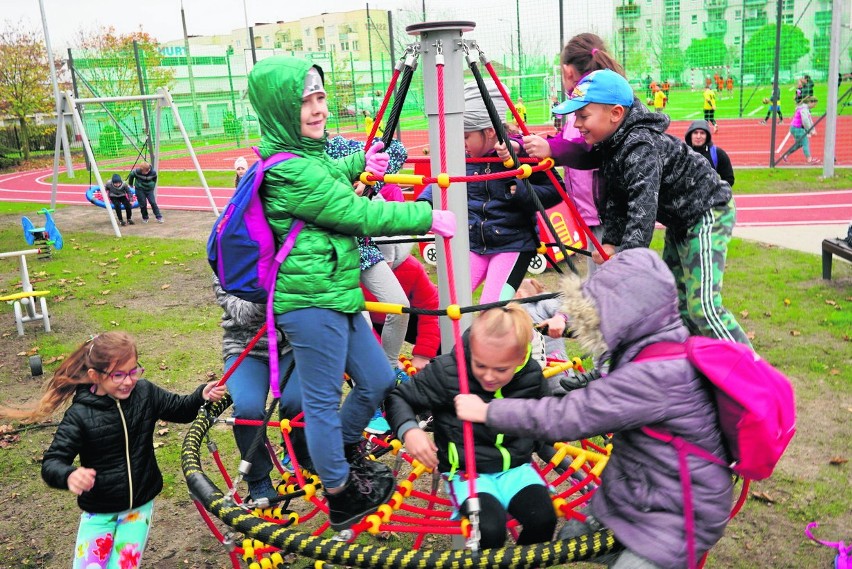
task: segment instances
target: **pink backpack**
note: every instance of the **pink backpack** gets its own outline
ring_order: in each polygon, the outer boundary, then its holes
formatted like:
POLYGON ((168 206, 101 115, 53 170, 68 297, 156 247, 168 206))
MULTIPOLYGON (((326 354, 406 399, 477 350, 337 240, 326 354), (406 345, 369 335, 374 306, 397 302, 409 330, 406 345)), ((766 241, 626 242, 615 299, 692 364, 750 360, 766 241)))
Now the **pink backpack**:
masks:
MULTIPOLYGON (((729 464, 721 458, 694 444, 667 432, 644 427, 643 432, 647 435, 673 445, 678 451, 680 474, 683 490, 689 567, 694 567, 694 525, 690 475, 686 458, 690 453, 712 462, 728 466, 738 475, 746 479, 764 479, 769 477, 795 433, 795 400, 792 385, 784 375, 762 359, 749 347, 738 343, 692 335, 685 343, 661 342, 645 347, 633 361, 634 363, 686 358, 712 384, 719 415, 720 429, 733 462, 729 464)), ((747 486, 743 486, 743 493, 734 510, 732 517, 743 503, 747 486)))

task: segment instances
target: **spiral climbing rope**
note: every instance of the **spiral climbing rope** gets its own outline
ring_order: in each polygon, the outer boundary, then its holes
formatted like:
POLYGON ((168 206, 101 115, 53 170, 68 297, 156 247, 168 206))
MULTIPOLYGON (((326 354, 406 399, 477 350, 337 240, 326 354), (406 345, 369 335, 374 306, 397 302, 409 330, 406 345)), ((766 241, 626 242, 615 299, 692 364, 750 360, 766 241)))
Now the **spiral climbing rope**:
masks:
MULTIPOLYGON (((523 546, 516 545, 480 550, 478 546, 478 507, 471 508, 467 518, 452 520, 453 504, 442 490, 443 478, 406 453, 399 439, 365 434, 363 446, 370 459, 390 463, 398 484, 389 502, 348 529, 336 534, 330 531, 320 478, 299 464, 291 439, 292 430, 305 427, 301 416, 270 422, 271 410, 263 422, 220 417, 231 403, 229 396, 218 403, 206 405, 192 424, 182 446, 182 467, 194 504, 216 539, 225 547, 233 566, 254 569, 288 567, 295 555, 317 560, 316 566, 336 564, 352 567, 411 568, 503 568, 544 567, 590 559, 619 548, 611 531, 606 529, 571 539, 523 546), (257 504, 243 500, 239 492, 241 473, 232 479, 212 435, 212 428, 218 424, 254 425, 262 429, 278 428, 283 452, 291 461, 291 469, 284 468, 270 439, 264 443, 281 478, 277 497, 257 504), (400 547, 353 542, 363 534, 377 540, 406 535, 400 547), (457 537, 465 548, 424 547, 439 539, 457 537), (205 471, 205 466, 223 478, 220 488, 205 471), (210 457, 202 460, 202 445, 207 447, 210 457)), ((552 493, 554 509, 559 517, 585 519, 582 510, 598 487, 611 448, 607 440, 556 443, 533 464, 552 493)), ((504 164, 508 170, 476 176, 452 176, 448 175, 443 90, 444 61, 439 42, 436 61, 440 139, 439 157, 441 173, 436 176, 361 174, 361 181, 369 185, 382 181, 404 184, 437 184, 442 209, 446 209, 450 183, 515 178, 528 186, 531 173, 545 171, 562 195, 581 229, 600 247, 552 172, 553 160, 519 159, 508 144, 512 158, 504 164)), ((413 43, 397 65, 365 146, 369 147, 398 80, 402 77, 384 136, 387 145, 396 124, 417 61, 418 47, 413 43)), ((451 318, 455 345, 461 345, 460 315, 506 303, 459 307, 453 277, 454 264, 448 238, 443 243, 450 287, 450 306, 434 312, 370 302, 367 309, 384 312, 436 313, 451 318)), ((469 497, 476 503, 475 466, 472 425, 463 424, 465 461, 470 480, 469 497)), ((467 58, 501 142, 508 139, 475 63, 467 58)), ((469 393, 467 367, 463 350, 456 350, 460 393, 469 393)), ((493 77, 524 133, 528 132, 491 66, 475 43, 483 63, 493 77)), ((546 376, 573 368, 581 370, 579 358, 546 368, 546 376)), ((264 332, 262 328, 222 381, 234 370, 264 332)), ((563 243, 557 243, 569 268, 575 270, 563 243)), ((535 193, 527 187, 538 211, 545 212, 535 193)), ((516 537, 517 523, 513 519, 506 527, 516 537)), ((403 369, 413 370, 409 363, 402 362, 403 369)), ((558 234, 544 215, 553 235, 558 234)))

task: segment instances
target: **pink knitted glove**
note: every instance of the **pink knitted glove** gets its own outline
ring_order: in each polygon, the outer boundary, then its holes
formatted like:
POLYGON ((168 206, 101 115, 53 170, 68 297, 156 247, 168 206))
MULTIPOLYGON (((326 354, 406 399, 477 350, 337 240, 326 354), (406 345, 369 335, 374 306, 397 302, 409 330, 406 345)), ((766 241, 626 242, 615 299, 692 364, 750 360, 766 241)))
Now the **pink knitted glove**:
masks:
POLYGON ((433 215, 431 231, 436 234, 443 237, 450 238, 454 236, 456 225, 456 217, 453 212, 445 210, 433 210, 433 215))
POLYGON ((365 158, 365 170, 368 172, 377 176, 382 176, 386 173, 390 158, 388 154, 384 152, 380 152, 385 148, 383 142, 379 141, 374 144, 366 151, 365 158))

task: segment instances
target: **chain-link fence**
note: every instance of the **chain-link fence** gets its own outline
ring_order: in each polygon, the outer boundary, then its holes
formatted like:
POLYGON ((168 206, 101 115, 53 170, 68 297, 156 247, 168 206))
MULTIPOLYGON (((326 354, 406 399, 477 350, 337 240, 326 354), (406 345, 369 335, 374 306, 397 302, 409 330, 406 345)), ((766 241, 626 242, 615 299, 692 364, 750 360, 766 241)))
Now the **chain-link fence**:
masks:
MULTIPOLYGON (((770 111, 774 70, 777 3, 773 0, 618 0, 583 6, 558 0, 496 0, 478 5, 447 0, 411 1, 408 8, 325 14, 287 24, 267 24, 254 29, 254 49, 248 49, 239 29, 233 37, 193 38, 190 46, 180 41, 157 48, 143 46, 112 53, 68 52, 77 97, 97 97, 152 93, 160 86, 168 87, 197 153, 249 147, 259 139, 260 128, 247 96, 247 74, 255 61, 281 52, 311 58, 324 68, 331 115, 328 124, 329 133, 364 137, 366 116, 375 115, 392 74, 407 45, 420 40, 406 32, 407 25, 423 21, 424 5, 427 21, 474 21, 477 27, 464 38, 478 41, 516 101, 522 98, 532 130, 550 133, 552 100, 562 98, 559 62, 560 47, 577 32, 592 31, 604 38, 613 56, 624 64, 628 78, 640 99, 652 107, 654 90, 664 90, 668 100, 663 110, 673 121, 671 133, 681 135, 689 121, 703 117, 704 88, 714 91, 720 128, 717 139, 738 165, 768 165, 771 129, 761 123, 770 111)), ((847 13, 841 31, 840 77, 828 77, 830 30, 833 14, 829 0, 782 0, 779 69, 780 142, 804 89, 819 100, 814 117, 824 114, 829 81, 839 81, 838 164, 852 164, 852 85, 852 34, 847 13)), ((155 128, 150 102, 86 104, 82 118, 98 159, 131 163, 148 156, 155 128)), ((400 125, 404 144, 415 149, 426 144, 421 68, 416 73, 404 105, 400 125)), ((159 127, 162 157, 182 155, 182 142, 171 114, 165 113, 159 127)), ((819 137, 811 145, 822 148, 819 137)))

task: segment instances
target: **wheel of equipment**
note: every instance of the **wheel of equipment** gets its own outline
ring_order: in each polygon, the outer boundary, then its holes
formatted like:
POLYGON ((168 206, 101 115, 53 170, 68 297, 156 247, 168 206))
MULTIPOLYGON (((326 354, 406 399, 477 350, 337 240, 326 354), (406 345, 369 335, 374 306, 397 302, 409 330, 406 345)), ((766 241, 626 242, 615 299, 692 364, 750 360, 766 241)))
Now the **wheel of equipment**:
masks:
POLYGON ((37 377, 43 375, 43 366, 42 357, 39 355, 34 355, 29 357, 29 365, 32 377, 37 377))
POLYGON ((437 265, 437 249, 434 243, 429 243, 424 247, 423 252, 423 257, 425 261, 432 265, 437 265))
POLYGON ((536 254, 530 261, 528 268, 528 272, 532 274, 537 275, 542 274, 546 270, 547 266, 547 262, 545 256, 541 254, 536 254))

